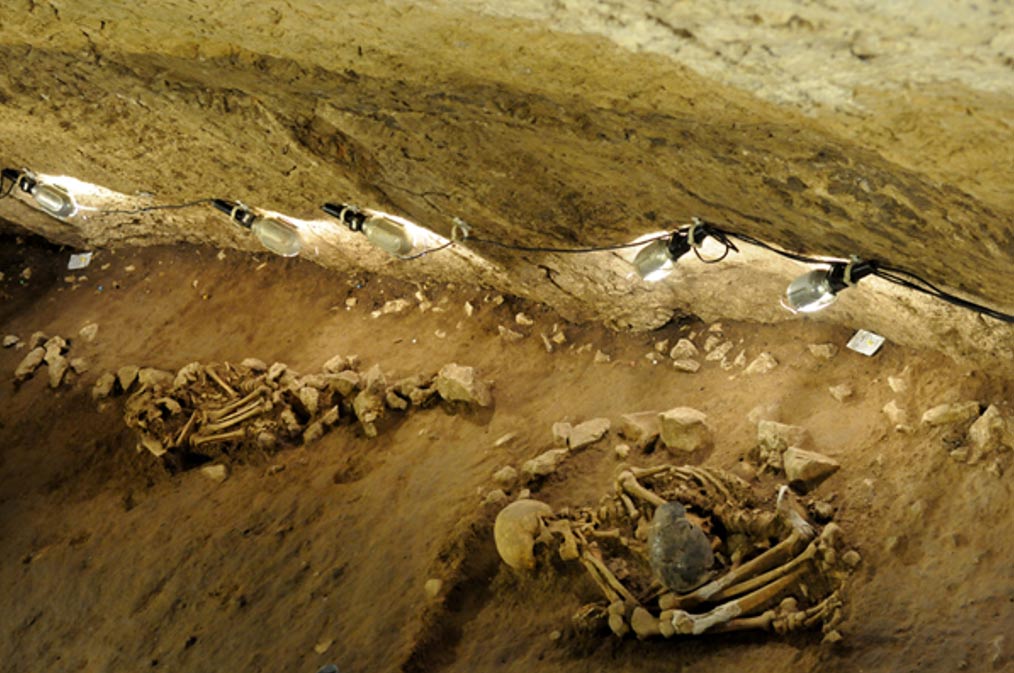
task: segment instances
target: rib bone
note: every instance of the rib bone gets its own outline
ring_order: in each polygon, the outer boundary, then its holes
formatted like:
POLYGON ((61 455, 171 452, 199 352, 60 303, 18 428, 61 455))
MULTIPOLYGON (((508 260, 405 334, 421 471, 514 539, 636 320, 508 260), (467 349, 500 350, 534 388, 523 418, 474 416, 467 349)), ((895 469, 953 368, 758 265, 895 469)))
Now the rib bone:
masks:
POLYGON ((230 441, 244 438, 246 433, 244 429, 238 429, 234 431, 207 436, 193 436, 190 441, 192 446, 196 447, 208 443, 226 441, 230 441))

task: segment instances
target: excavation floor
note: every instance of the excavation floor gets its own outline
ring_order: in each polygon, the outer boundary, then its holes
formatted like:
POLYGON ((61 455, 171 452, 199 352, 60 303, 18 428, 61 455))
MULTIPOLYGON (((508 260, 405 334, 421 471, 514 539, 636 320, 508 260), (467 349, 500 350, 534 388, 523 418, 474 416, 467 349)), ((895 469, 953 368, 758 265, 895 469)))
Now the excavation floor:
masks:
MULTIPOLYGON (((961 441, 961 429, 924 430, 916 422, 924 410, 943 402, 973 399, 1011 414, 1009 383, 957 367, 941 357, 888 345, 872 359, 844 349, 828 361, 810 355, 809 344, 847 341, 850 332, 808 320, 771 327, 727 322, 720 327, 750 358, 768 350, 781 364, 768 374, 752 376, 708 362, 694 375, 645 358, 658 341, 695 333, 701 343, 707 324, 671 325, 650 334, 614 334, 594 325, 569 325, 547 310, 471 287, 416 287, 371 276, 345 277, 305 262, 187 247, 102 251, 72 284, 65 279, 68 252, 7 238, 0 242, 0 331, 26 338, 37 330, 73 338, 70 355, 87 357, 91 370, 55 391, 48 388, 44 371, 18 388, 9 379, 26 350, 0 350, 0 601, 0 671, 312 671, 332 660, 344 671, 696 671, 893 671, 1014 670, 1014 538, 1009 450, 969 466, 948 455, 961 441), (822 644, 819 635, 742 634, 665 642, 581 638, 569 628, 569 616, 593 594, 579 573, 518 575, 499 562, 492 541, 493 509, 481 506, 494 472, 552 447, 551 424, 640 411, 691 405, 707 413, 716 431, 716 449, 689 461, 731 469, 756 440, 748 411, 775 402, 784 421, 807 427, 815 449, 839 460, 843 468, 818 489, 863 560, 848 590, 842 643, 822 644), (122 397, 98 409, 89 392, 99 373, 131 363, 175 370, 191 361, 216 362, 256 357, 312 372, 335 353, 354 354, 396 376, 433 370, 450 361, 470 365, 494 383, 494 409, 481 412, 435 408, 414 411, 386 426, 375 440, 341 426, 316 443, 269 454, 235 456, 228 480, 218 485, 195 470, 170 475, 152 456, 135 451, 136 439, 122 424, 122 397), (880 409, 893 398, 910 411, 915 432, 896 433, 880 409), (568 339, 549 354, 539 338, 557 323, 568 339), (856 388, 853 398, 838 403, 826 389, 846 381, 856 388), (411 301, 403 312, 370 317, 395 297, 411 301), (430 577, 445 581, 439 597, 430 600, 423 588, 430 577), (516 343, 498 336, 500 324, 527 335, 516 343), (94 342, 77 336, 81 326, 99 324, 94 342), (887 376, 902 376, 908 389, 893 393, 887 376), (534 319, 532 327, 515 324, 519 310, 534 319), (419 310, 418 290, 433 307, 419 310), (599 349, 612 361, 593 362, 599 349)), ((608 491, 618 465, 615 433, 571 458, 536 494, 554 506, 591 504, 608 491)), ((638 466, 680 459, 658 451, 627 459, 638 466)))

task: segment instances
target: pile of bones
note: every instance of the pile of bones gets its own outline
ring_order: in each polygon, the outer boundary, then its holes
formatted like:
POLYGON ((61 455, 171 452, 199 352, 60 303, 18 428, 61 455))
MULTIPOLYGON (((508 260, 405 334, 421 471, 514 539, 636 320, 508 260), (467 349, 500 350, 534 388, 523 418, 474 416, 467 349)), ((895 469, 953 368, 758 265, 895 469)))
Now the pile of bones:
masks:
POLYGON ((770 497, 776 502, 765 511, 760 505, 745 481, 727 472, 703 467, 664 465, 648 468, 623 468, 616 479, 614 492, 603 499, 599 506, 553 511, 549 505, 533 499, 516 500, 499 512, 494 528, 497 548, 503 561, 514 568, 532 570, 541 557, 544 566, 552 566, 546 554, 558 553, 564 561, 579 561, 605 600, 584 606, 574 617, 575 626, 585 629, 609 628, 620 638, 632 631, 639 639, 758 629, 782 633, 821 626, 826 641, 834 642, 842 637, 835 628, 841 620, 842 592, 846 579, 860 559, 856 551, 843 549, 842 529, 831 521, 821 528, 811 522, 800 502, 784 487, 770 497), (657 557, 668 531, 658 527, 673 524, 672 517, 658 516, 663 508, 674 508, 687 517, 679 523, 706 541, 708 562, 695 582, 687 584, 663 580, 686 572, 687 563, 678 557, 657 557))

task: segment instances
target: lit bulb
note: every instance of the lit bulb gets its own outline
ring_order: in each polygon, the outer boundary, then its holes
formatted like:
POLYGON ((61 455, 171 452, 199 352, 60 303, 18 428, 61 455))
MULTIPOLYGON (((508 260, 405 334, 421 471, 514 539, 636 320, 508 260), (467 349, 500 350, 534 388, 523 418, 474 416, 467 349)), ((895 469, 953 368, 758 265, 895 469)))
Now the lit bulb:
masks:
POLYGON ((837 298, 837 292, 832 285, 829 269, 821 269, 807 272, 791 282, 787 289, 783 303, 789 310, 796 312, 809 313, 818 311, 834 303, 837 298))
POLYGON ((414 247, 414 241, 404 225, 391 221, 376 214, 365 221, 362 226, 362 232, 373 245, 394 256, 401 257, 408 255, 414 247))
POLYGON ((51 184, 37 183, 31 193, 37 204, 45 211, 57 218, 64 218, 72 216, 77 212, 77 205, 71 195, 65 188, 51 184))
POLYGON ((635 268, 639 276, 647 282, 656 282, 668 276, 674 267, 673 260, 669 253, 667 240, 660 239, 651 242, 639 251, 633 262, 635 268))
POLYGON ((273 219, 262 217, 256 217, 251 226, 251 230, 258 238, 265 248, 281 256, 290 257, 298 255, 302 249, 303 243, 302 238, 295 228, 273 219))

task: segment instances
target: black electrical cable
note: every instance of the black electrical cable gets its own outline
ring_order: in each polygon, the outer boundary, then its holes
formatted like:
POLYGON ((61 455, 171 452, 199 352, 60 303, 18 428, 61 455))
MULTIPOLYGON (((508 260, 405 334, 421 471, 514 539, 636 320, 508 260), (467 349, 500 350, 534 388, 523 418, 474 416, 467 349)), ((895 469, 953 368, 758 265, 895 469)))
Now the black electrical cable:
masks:
POLYGON ((540 252, 566 254, 582 254, 598 252, 603 252, 640 247, 657 240, 664 240, 669 238, 671 234, 664 234, 633 243, 595 247, 575 248, 563 248, 539 246, 526 246, 504 243, 488 239, 476 238, 468 236, 461 240, 467 242, 524 252, 540 252))
POLYGON ((153 211, 166 210, 176 210, 185 209, 212 203, 215 200, 211 198, 205 198, 176 204, 157 205, 133 209, 101 209, 93 211, 89 211, 90 214, 139 214, 153 211))
POLYGON ((1014 324, 1014 315, 1004 313, 963 298, 941 289, 924 278, 916 274, 900 268, 886 265, 882 265, 873 275, 882 279, 943 301, 993 318, 1002 322, 1014 324))
POLYGON ((10 180, 10 183, 5 190, 4 187, 4 181, 8 178, 5 176, 0 176, 0 199, 8 198, 12 192, 17 183, 17 181, 13 179, 10 180))
POLYGON ((433 247, 412 255, 404 257, 400 257, 399 259, 407 261, 418 259, 427 255, 446 249, 456 242, 453 240, 449 240, 448 242, 439 246, 433 247))

